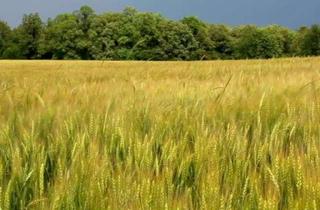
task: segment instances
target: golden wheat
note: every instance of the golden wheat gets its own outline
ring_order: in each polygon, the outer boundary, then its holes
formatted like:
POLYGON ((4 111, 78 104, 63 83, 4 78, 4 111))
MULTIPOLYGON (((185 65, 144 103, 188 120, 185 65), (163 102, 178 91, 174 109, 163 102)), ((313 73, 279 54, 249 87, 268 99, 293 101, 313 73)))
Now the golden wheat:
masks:
POLYGON ((293 58, 271 60, 192 62, 110 62, 88 61, 0 61, 0 208, 5 209, 207 209, 316 209, 320 204, 320 187, 319 183, 320 163, 319 147, 320 127, 320 103, 319 94, 320 58, 293 58))

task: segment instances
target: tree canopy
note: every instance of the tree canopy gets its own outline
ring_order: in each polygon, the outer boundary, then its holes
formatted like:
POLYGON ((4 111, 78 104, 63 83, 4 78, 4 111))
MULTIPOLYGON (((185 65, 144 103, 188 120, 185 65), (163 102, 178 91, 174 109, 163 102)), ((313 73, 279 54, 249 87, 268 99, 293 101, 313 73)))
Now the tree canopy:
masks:
POLYGON ((140 12, 129 6, 121 12, 96 14, 94 10, 88 6, 83 6, 78 10, 71 13, 61 14, 45 22, 41 20, 39 14, 35 13, 24 15, 21 24, 15 28, 10 28, 7 23, 0 21, 0 58, 23 59, 78 59, 89 60, 93 59, 102 60, 198 60, 270 58, 296 56, 315 56, 320 55, 320 25, 314 25, 310 27, 302 27, 298 30, 293 30, 277 25, 272 25, 265 27, 259 27, 251 25, 232 27, 219 24, 209 24, 196 17, 186 17, 181 20, 176 21, 168 19, 156 13, 140 12))

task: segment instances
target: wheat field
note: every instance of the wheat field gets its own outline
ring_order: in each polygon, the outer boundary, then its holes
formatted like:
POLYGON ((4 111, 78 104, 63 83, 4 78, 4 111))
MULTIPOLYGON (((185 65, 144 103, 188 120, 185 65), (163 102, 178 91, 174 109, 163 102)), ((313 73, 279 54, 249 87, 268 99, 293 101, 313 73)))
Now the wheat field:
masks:
POLYGON ((179 209, 320 209, 320 85, 320 58, 292 58, 284 59, 242 61, 182 62, 124 62, 80 61, 0 61, 0 209, 87 209, 91 210, 152 209, 166 210, 179 209))

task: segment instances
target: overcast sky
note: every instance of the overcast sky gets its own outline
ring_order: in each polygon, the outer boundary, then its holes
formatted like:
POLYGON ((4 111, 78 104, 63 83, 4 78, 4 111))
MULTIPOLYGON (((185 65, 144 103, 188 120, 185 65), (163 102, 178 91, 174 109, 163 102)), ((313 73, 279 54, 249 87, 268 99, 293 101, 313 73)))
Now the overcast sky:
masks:
POLYGON ((8 22, 11 26, 15 26, 19 24, 23 15, 27 13, 36 12, 40 13, 41 17, 45 20, 49 17, 55 17, 58 13, 70 12, 78 9, 83 5, 88 5, 92 7, 99 13, 107 11, 120 11, 126 6, 132 6, 141 11, 151 11, 160 13, 168 18, 179 19, 184 16, 196 16, 210 23, 223 23, 232 25, 247 24, 267 25, 268 24, 278 24, 292 28, 296 28, 302 25, 320 24, 320 0, 89 0, 4 0, 0 0, 0 19, 8 22))

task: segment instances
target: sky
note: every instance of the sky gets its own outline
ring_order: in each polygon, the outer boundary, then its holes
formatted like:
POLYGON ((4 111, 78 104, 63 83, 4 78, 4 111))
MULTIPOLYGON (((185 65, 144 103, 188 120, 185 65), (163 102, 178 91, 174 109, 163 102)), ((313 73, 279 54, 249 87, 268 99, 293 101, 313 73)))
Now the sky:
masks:
POLYGON ((0 0, 0 19, 6 21, 12 26, 17 26, 21 21, 23 14, 38 12, 45 22, 49 17, 54 17, 58 14, 67 12, 71 12, 78 9, 83 5, 89 5, 98 13, 113 11, 120 11, 127 6, 132 6, 136 8, 140 11, 147 11, 156 12, 172 19, 180 19, 185 16, 196 16, 209 23, 219 23, 231 25, 251 24, 262 25, 277 24, 292 28, 297 28, 304 25, 320 24, 320 0, 89 0, 27 0, 0 0))

